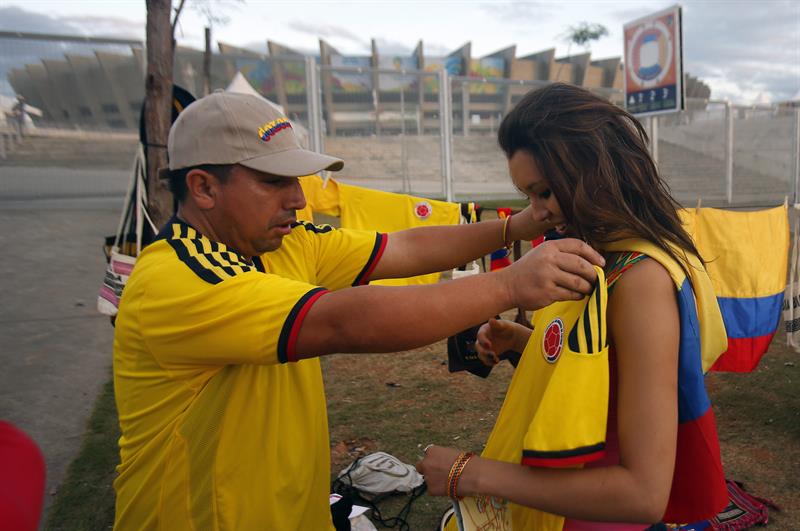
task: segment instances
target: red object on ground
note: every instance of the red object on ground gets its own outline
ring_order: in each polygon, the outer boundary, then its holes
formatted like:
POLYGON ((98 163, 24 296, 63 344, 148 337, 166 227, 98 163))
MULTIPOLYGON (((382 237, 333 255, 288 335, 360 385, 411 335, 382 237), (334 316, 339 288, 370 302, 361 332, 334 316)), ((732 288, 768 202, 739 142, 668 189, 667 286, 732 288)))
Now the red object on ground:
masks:
POLYGON ((45 486, 45 464, 43 456, 38 446, 27 434, 9 422, 0 420, 0 528, 21 531, 37 531, 40 520, 45 486))

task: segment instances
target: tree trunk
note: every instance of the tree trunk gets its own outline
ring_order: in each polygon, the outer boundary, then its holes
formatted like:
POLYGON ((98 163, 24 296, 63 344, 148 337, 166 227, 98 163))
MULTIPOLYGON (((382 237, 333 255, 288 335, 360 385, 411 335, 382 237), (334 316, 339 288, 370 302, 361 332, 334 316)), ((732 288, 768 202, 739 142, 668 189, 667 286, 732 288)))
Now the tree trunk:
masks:
POLYGON ((145 147, 147 159, 147 180, 148 210, 157 227, 162 227, 172 214, 172 196, 169 191, 167 182, 158 178, 158 169, 167 166, 167 140, 171 123, 173 74, 173 46, 172 29, 170 21, 171 9, 171 0, 146 0, 147 13, 146 34, 147 58, 147 71, 145 83, 145 126, 148 143, 145 147))
POLYGON ((203 63, 203 96, 210 94, 211 80, 211 27, 205 27, 205 49, 203 63))

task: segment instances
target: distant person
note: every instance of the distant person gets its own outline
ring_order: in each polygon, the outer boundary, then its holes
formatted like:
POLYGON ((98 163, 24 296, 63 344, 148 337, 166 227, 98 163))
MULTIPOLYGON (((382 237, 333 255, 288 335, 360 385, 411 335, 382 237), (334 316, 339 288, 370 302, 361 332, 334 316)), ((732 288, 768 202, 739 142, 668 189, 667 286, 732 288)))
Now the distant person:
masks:
POLYGON ((708 274, 647 149, 647 137, 640 123, 624 110, 580 87, 555 83, 526 95, 503 120, 498 131, 499 143, 507 157, 512 181, 530 200, 533 220, 554 224, 559 234, 583 239, 606 253, 606 280, 588 299, 556 303, 534 312, 533 329, 508 321, 492 321, 478 330, 478 355, 491 365, 507 350, 523 351, 491 435, 480 457, 450 448, 431 446, 418 466, 431 494, 455 497, 485 495, 508 500, 514 531, 643 530, 654 524, 682 524, 713 518, 728 502, 713 412, 704 385, 703 371, 727 348, 727 336, 708 274))
POLYGON ((24 432, 9 422, 0 420, 0 528, 17 531, 37 531, 41 517, 45 486, 45 464, 43 456, 37 444, 24 432))
POLYGON ((18 134, 21 139, 26 135, 26 118, 27 116, 26 101, 23 95, 18 95, 15 103, 12 108, 12 114, 18 134))
POLYGON ((555 300, 583 298, 597 277, 592 265, 604 262, 588 245, 574 238, 546 244, 503 271, 426 286, 403 287, 361 286, 375 279, 413 276, 452 268, 518 239, 529 239, 549 226, 530 215, 458 226, 420 228, 389 234, 348 230, 297 222, 294 213, 306 205, 298 176, 342 169, 342 160, 301 149, 289 121, 260 97, 233 93, 214 93, 191 104, 178 117, 169 134, 170 185, 179 206, 176 214, 141 253, 121 298, 114 339, 114 383, 121 430, 115 529, 215 529, 323 531, 333 529, 329 505, 330 454, 327 415, 319 356, 334 353, 394 352, 425 345, 448 336, 512 307, 539 308, 555 300))

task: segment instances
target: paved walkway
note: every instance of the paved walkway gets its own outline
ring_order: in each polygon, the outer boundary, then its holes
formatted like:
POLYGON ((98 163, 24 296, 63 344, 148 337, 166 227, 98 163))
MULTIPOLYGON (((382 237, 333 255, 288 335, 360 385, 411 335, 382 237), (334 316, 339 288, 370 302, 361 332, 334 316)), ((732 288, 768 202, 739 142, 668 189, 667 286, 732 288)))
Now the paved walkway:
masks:
MULTIPOLYGON (((47 493, 45 499, 45 512, 49 508, 53 494, 64 478, 68 466, 79 450, 87 420, 101 388, 110 376, 113 330, 107 319, 95 312, 96 296, 105 266, 101 248, 103 237, 115 230, 122 202, 122 197, 19 200, 19 186, 12 197, 2 183, 18 182, 18 174, 14 168, 0 167, 0 289, 4 301, 0 309, 0 418, 10 420, 34 438, 44 452, 47 468, 47 493)), ((35 180, 37 188, 42 180, 35 180)))

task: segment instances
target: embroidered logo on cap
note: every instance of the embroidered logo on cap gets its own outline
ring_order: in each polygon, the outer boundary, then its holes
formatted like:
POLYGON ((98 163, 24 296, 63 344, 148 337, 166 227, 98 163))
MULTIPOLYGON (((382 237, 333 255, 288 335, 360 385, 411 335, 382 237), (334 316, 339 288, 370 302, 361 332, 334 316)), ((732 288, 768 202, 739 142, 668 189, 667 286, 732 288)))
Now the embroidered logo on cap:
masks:
POLYGON ((291 124, 286 118, 280 118, 267 123, 260 127, 258 131, 259 138, 263 141, 268 142, 279 132, 287 128, 292 128, 291 124))
POLYGON ((417 217, 422 220, 429 218, 432 213, 432 206, 428 201, 423 201, 416 204, 415 207, 414 212, 417 217))
POLYGON ((542 350, 545 360, 549 363, 555 363, 558 359, 562 350, 564 326, 560 318, 556 318, 546 327, 543 337, 543 343, 542 350))

